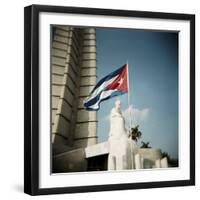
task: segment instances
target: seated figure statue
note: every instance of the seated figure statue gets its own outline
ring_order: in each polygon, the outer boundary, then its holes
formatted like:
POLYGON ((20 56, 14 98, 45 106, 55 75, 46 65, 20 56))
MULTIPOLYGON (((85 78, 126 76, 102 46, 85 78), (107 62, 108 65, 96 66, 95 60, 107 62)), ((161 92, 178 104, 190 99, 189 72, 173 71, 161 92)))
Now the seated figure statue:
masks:
POLYGON ((118 99, 115 103, 115 107, 111 110, 110 119, 110 129, 108 143, 109 147, 108 166, 108 170, 114 170, 133 169, 134 167, 134 152, 136 149, 136 145, 132 140, 130 136, 129 138, 128 132, 125 127, 125 121, 123 115, 122 117, 121 108, 121 103, 118 99))
POLYGON ((125 128, 125 122, 121 112, 121 103, 118 99, 115 103, 115 107, 113 108, 112 108, 110 116, 110 128, 109 137, 118 138, 123 137, 121 136, 126 137, 128 137, 127 132, 125 128))

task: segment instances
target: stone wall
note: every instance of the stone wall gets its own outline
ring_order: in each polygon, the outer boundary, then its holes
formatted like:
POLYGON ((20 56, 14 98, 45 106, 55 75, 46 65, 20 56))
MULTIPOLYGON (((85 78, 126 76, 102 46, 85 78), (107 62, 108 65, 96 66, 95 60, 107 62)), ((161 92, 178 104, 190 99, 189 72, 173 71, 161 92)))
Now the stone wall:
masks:
POLYGON ((144 159, 148 159, 154 162, 159 159, 161 159, 161 151, 160 149, 148 148, 140 148, 139 147, 138 152, 144 159))
POLYGON ((142 160, 142 168, 146 168, 147 169, 157 167, 160 167, 156 165, 157 160, 158 161, 160 161, 161 157, 162 159, 161 151, 160 149, 148 148, 139 148, 138 150, 138 154, 141 156, 142 160))
POLYGON ((51 102, 52 116, 51 120, 52 124, 52 135, 53 151, 54 155, 74 149, 91 145, 96 144, 97 140, 96 128, 97 124, 96 112, 89 112, 83 109, 83 101, 89 94, 96 83, 96 32, 94 28, 75 28, 67 26, 53 26, 52 29, 51 56, 51 79, 52 83, 51 96, 52 94, 51 102))
POLYGON ((94 28, 84 28, 86 29, 82 29, 83 36, 82 41, 83 41, 82 46, 82 51, 81 53, 82 57, 80 66, 81 66, 80 82, 79 97, 78 106, 77 119, 75 133, 74 142, 74 146, 75 148, 80 147, 86 147, 97 143, 97 119, 96 112, 89 111, 91 112, 86 111, 83 107, 83 100, 88 97, 89 94, 96 84, 97 77, 96 72, 96 32, 94 28))

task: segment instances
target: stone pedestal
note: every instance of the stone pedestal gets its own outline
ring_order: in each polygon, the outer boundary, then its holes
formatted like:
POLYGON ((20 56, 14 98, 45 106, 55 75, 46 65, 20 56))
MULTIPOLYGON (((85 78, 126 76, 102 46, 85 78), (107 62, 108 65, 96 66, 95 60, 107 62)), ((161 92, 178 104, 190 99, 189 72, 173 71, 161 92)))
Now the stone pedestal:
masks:
POLYGON ((160 159, 159 159, 155 161, 155 167, 157 168, 161 168, 161 163, 160 159))
POLYGON ((142 160, 140 154, 136 154, 135 157, 135 169, 142 169, 143 163, 142 165, 142 160))
POLYGON ((164 168, 168 168, 168 161, 166 157, 164 157, 161 161, 161 167, 164 168))

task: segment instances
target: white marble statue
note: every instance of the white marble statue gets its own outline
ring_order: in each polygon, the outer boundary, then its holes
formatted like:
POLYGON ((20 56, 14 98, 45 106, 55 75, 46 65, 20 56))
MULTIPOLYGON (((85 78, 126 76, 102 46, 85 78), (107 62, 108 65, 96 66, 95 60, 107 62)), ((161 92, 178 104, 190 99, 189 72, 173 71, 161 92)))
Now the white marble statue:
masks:
POLYGON ((108 166, 108 170, 117 170, 130 169, 134 169, 135 161, 134 157, 137 147, 133 140, 129 136, 128 132, 125 127, 125 121, 122 115, 121 110, 121 103, 118 99, 115 103, 115 107, 111 110, 110 119, 110 129, 108 143, 109 147, 108 166))
POLYGON ((121 109, 121 103, 118 99, 115 103, 115 107, 111 110, 110 119, 110 128, 109 137, 121 138, 120 137, 122 136, 127 138, 127 132, 125 128, 125 123, 120 107, 121 109))

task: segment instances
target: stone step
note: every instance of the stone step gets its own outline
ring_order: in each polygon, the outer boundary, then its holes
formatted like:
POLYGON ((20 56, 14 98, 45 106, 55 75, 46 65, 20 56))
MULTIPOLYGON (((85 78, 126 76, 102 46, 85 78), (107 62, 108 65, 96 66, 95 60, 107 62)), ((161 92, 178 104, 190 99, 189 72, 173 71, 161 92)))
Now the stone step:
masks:
POLYGON ((53 157, 53 173, 58 173, 75 172, 80 172, 87 171, 87 161, 85 158, 85 152, 84 148, 81 148, 77 149, 62 153, 57 155, 53 157))
POLYGON ((85 154, 86 158, 88 158, 101 155, 106 154, 108 154, 108 142, 102 142, 104 143, 100 143, 86 147, 85 150, 85 154))

